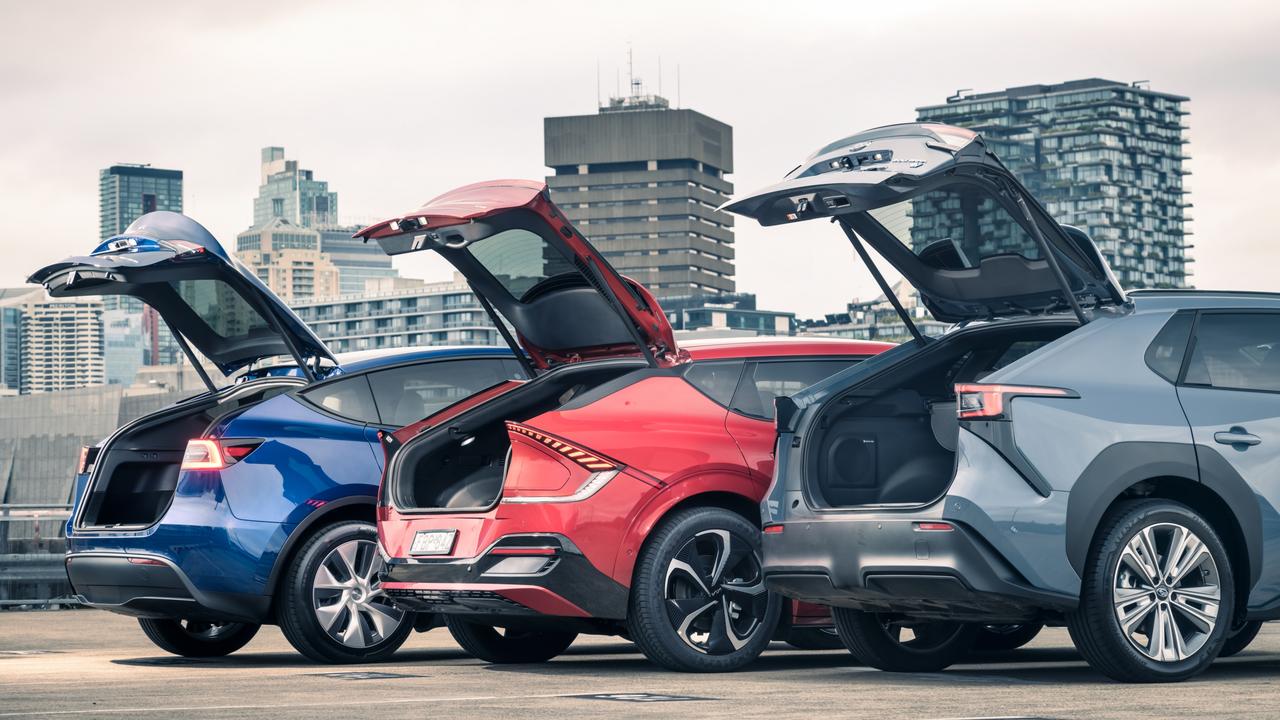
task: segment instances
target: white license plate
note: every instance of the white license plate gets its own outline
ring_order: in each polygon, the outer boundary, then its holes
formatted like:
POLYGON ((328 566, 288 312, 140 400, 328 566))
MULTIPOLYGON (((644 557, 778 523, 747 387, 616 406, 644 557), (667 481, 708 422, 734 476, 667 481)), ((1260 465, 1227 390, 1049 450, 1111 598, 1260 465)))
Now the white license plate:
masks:
POLYGON ((416 532, 411 548, 410 553, 415 555, 424 554, 448 554, 452 549, 457 530, 431 530, 416 532))

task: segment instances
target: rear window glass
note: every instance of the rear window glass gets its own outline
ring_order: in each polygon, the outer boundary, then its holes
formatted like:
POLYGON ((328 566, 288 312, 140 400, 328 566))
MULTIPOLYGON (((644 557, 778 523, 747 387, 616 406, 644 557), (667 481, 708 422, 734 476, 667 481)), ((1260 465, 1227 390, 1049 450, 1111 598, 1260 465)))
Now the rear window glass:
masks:
POLYGON ((530 289, 546 279, 569 273, 580 276, 571 261, 535 233, 524 229, 508 229, 478 241, 468 246, 468 251, 507 291, 513 298, 522 299, 530 289))
POLYGON ((728 408, 742 372, 743 361, 731 361, 729 362, 710 362, 694 363, 685 374, 685 379, 717 403, 728 408))
POLYGON ((1040 259, 1041 253, 1035 240, 1022 224, 982 188, 962 185, 926 192, 907 200, 871 210, 869 214, 887 230, 930 265, 948 269, 977 268, 982 258, 1003 254, 1017 254, 1029 260, 1040 259))
POLYGON ((368 382, 364 376, 355 377, 329 382, 301 393, 306 399, 334 414, 362 423, 379 423, 379 417, 368 382))
POLYGON ((859 357, 835 359, 821 359, 783 360, 753 363, 748 369, 732 401, 732 409, 742 414, 770 420, 774 419, 774 399, 792 395, 860 361, 859 357))
POLYGON ((1205 385, 1223 389, 1256 390, 1280 392, 1280 315, 1259 313, 1203 313, 1200 318, 1196 331, 1196 338, 1185 380, 1188 384, 1205 385))
POLYGON ((183 302, 219 337, 227 339, 251 336, 269 328, 267 321, 253 308, 229 285, 219 280, 209 279, 178 280, 171 284, 183 302))
POLYGON ((1159 332, 1145 353, 1145 361, 1150 368, 1170 382, 1176 382, 1181 368, 1195 313, 1184 311, 1174 315, 1159 332))

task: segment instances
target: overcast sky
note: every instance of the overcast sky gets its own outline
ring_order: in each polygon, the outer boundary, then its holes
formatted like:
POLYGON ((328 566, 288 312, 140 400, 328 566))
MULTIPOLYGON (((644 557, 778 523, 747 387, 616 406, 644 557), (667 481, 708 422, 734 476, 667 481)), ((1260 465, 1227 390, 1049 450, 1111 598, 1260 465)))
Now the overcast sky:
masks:
MULTIPOLYGON (((744 191, 773 182, 827 141, 873 126, 914 119, 914 107, 940 102, 960 87, 980 91, 1090 77, 1150 81, 1151 88, 1189 96, 1194 284, 1203 287, 1280 291, 1275 189, 1280 183, 1280 4, 1264 2, 896 2, 479 2, 439 3, 131 2, 37 3, 0 0, 0 238, 0 286, 18 285, 37 265, 92 248, 98 233, 97 171, 116 162, 138 162, 184 170, 186 211, 227 243, 251 222, 260 147, 277 144, 339 193, 342 220, 354 223, 400 213, 449 188, 484 178, 542 176, 542 117, 595 112, 599 66, 605 96, 626 80, 628 46, 634 51, 636 73, 656 92, 660 59, 663 94, 735 127, 735 186, 744 191)), ((810 317, 840 310, 854 296, 873 294, 874 285, 838 232, 824 224, 781 229, 738 223, 737 287, 758 294, 762 305, 810 317)), ((441 279, 443 268, 414 257, 400 265, 405 274, 441 279)))

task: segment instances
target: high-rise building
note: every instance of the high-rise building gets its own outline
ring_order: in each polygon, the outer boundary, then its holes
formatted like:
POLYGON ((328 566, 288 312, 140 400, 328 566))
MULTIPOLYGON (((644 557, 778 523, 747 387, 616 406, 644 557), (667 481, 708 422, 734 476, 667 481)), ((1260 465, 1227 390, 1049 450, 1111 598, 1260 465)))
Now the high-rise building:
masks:
POLYGON ((118 164, 101 170, 99 176, 100 220, 100 240, 105 240, 121 233, 135 220, 143 214, 160 210, 178 212, 183 212, 183 174, 181 170, 161 169, 139 164, 118 164))
POLYGON ((392 267, 392 257, 383 252, 377 242, 369 242, 351 237, 360 227, 329 226, 319 228, 319 249, 339 271, 339 293, 343 295, 364 293, 368 281, 378 281, 398 277, 398 271, 392 267))
MULTIPOLYGON (((881 294, 870 300, 855 300, 848 304, 844 312, 829 314, 822 319, 803 321, 798 334, 866 340, 897 342, 907 341, 913 338, 904 321, 886 295, 881 294)), ((932 319, 913 286, 905 280, 900 280, 890 288, 918 330, 924 335, 933 337, 943 335, 949 324, 932 319)))
POLYGON ((288 304, 316 297, 327 297, 339 294, 339 270, 320 249, 320 231, 300 226, 278 217, 237 234, 236 256, 257 274, 258 278, 288 304))
POLYGON ((732 127, 690 109, 672 109, 662 96, 642 94, 637 80, 631 97, 612 99, 595 114, 544 119, 545 164, 555 172, 546 179, 555 201, 619 272, 647 286, 659 300, 735 293, 733 218, 715 209, 728 199, 734 187, 725 177, 733 171, 732 127))
POLYGON ((22 331, 21 327, 23 312, 21 305, 29 299, 37 297, 38 289, 29 286, 21 288, 0 288, 0 394, 17 394, 21 386, 22 331))
MULTIPOLYGON (((102 298, 104 313, 104 351, 107 383, 129 385, 140 366, 181 363, 181 351, 168 329, 155 311, 145 306, 139 299, 124 295, 109 295, 102 298)), ((100 241, 121 234, 140 215, 155 211, 183 212, 183 171, 156 168, 140 164, 117 164, 100 171, 99 186, 100 208, 100 241)))
POLYGON ((20 367, 19 389, 22 394, 49 392, 105 384, 104 342, 102 317, 104 307, 99 300, 92 298, 49 299, 40 291, 17 300, 16 304, 20 311, 20 367))
POLYGON ((308 324, 333 352, 342 352, 427 345, 504 345, 503 341, 463 277, 456 273, 451 281, 431 283, 403 278, 370 281, 362 294, 339 297, 317 298, 294 304, 296 315, 308 324))
POLYGON ((1190 98, 1105 79, 1085 79, 1050 85, 1028 85, 995 92, 953 96, 944 103, 917 108, 919 120, 969 127, 980 132, 994 151, 1059 222, 1080 227, 1089 233, 1125 287, 1186 287, 1189 277, 1187 195, 1183 185, 1186 103, 1190 98))
POLYGON ((262 225, 274 218, 281 218, 295 225, 308 228, 338 224, 338 193, 329 191, 327 182, 316 180, 312 171, 299 168, 297 161, 285 159, 284 147, 268 147, 261 150, 260 185, 258 194, 254 201, 254 226, 262 225))

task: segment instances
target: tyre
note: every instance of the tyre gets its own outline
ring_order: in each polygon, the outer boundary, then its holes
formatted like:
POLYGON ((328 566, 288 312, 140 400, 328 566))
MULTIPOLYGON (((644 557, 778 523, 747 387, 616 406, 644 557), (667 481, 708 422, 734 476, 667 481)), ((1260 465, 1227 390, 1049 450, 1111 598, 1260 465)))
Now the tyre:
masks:
POLYGON ((786 637, 785 642, 795 648, 803 650, 824 650, 841 649, 845 647, 835 628, 821 628, 801 627, 799 628, 792 628, 786 637))
POLYGON ((633 640, 649 660, 667 669, 689 672, 721 672, 739 669, 754 660, 771 641, 782 611, 782 598, 765 590, 762 572, 760 530, 740 515, 720 508, 690 508, 666 517, 646 541, 634 571, 627 626, 633 640))
POLYGON ((542 663, 560 655, 570 646, 576 637, 574 632, 499 629, 492 626, 473 622, 457 616, 445 615, 445 622, 452 636, 465 651, 474 657, 496 664, 542 663))
POLYGON ((328 663, 362 663, 386 659, 401 646, 413 628, 413 615, 394 606, 380 588, 378 577, 384 565, 376 547, 376 531, 372 523, 358 521, 343 521, 323 528, 307 540, 290 561, 277 597, 277 618, 284 636, 296 650, 313 661, 328 663))
POLYGON ((1022 647, 1033 640, 1040 633, 1044 626, 1038 623, 987 625, 981 627, 975 639, 974 651, 978 653, 1011 651, 1022 647))
POLYGON ((1100 527, 1089 554, 1078 608, 1068 615, 1068 627, 1074 643, 1090 665, 1107 676, 1123 682, 1166 682, 1183 680, 1204 671, 1218 655, 1228 634, 1234 598, 1233 576, 1227 552, 1216 532, 1199 514, 1182 504, 1165 500, 1149 499, 1124 502, 1108 515, 1100 527))
POLYGON ((157 646, 170 653, 186 657, 222 657, 240 649, 252 639, 259 629, 260 625, 234 622, 219 623, 206 621, 139 618, 139 623, 146 636, 157 646))
POLYGON ((1231 631, 1218 654, 1218 657, 1231 657, 1241 652, 1251 644, 1259 632, 1262 626, 1262 621, 1250 621, 1231 631))
POLYGON ((973 648, 980 626, 962 623, 937 621, 913 621, 883 614, 866 612, 845 608, 833 608, 833 614, 840 637, 849 651, 863 664, 883 670, 898 672, 936 672, 966 658, 973 648))

